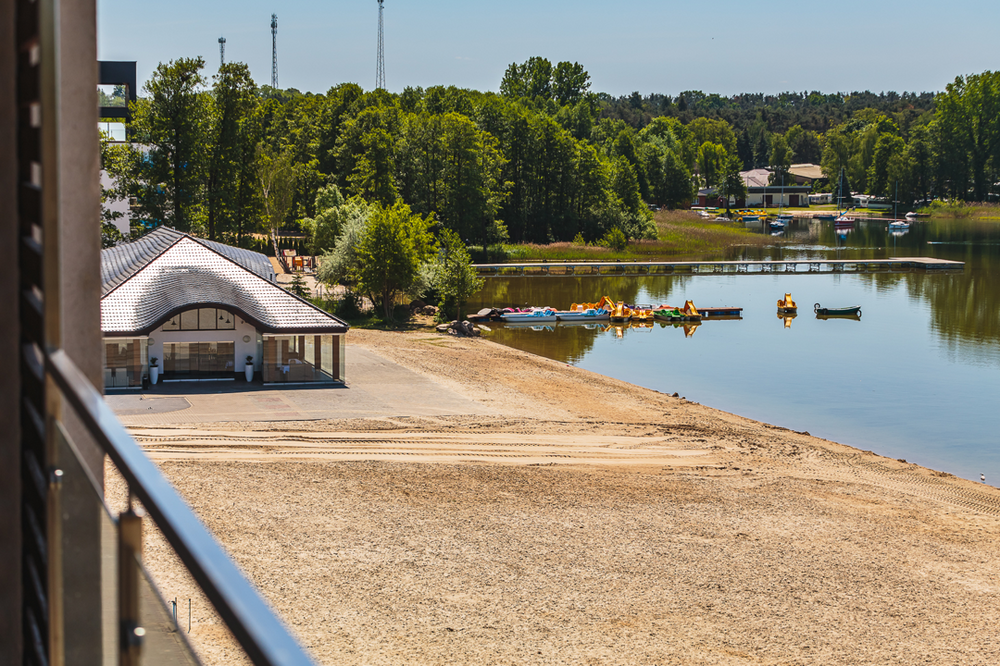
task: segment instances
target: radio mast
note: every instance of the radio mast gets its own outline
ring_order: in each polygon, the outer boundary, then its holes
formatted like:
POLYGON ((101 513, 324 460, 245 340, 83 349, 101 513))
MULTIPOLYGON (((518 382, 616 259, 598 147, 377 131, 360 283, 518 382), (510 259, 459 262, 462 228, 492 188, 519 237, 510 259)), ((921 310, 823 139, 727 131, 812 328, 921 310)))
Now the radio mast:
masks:
POLYGON ((277 27, 278 26, 276 14, 272 13, 270 26, 272 34, 272 61, 271 88, 278 89, 277 59, 277 49, 276 45, 277 27))
POLYGON ((225 65, 224 54, 226 41, 226 37, 219 37, 218 41, 220 49, 220 65, 225 65))
POLYGON ((379 7, 378 30, 377 63, 376 89, 385 89, 384 54, 383 19, 383 4, 384 0, 378 0, 379 7))

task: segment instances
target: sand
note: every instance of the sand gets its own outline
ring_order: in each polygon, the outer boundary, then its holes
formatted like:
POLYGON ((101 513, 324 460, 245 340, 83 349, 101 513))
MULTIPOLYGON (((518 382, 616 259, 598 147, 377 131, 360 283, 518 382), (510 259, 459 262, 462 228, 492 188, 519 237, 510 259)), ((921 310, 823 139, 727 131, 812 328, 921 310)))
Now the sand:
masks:
MULTIPOLYGON (((350 341, 478 404, 478 413, 311 421, 197 423, 134 427, 132 432, 320 664, 605 664, 1000 664, 1000 548, 1000 490, 720 411, 485 341, 418 332, 351 331, 350 341)), ((154 532, 147 537, 146 561, 168 598, 193 599, 193 641, 207 663, 240 663, 223 632, 154 532)))

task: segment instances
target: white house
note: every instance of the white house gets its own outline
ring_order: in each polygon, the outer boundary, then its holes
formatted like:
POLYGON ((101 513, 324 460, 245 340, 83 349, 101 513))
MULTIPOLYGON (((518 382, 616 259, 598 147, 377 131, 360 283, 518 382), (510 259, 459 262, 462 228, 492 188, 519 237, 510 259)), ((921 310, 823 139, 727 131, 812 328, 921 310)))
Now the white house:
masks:
POLYGON ((102 251, 101 323, 103 338, 105 388, 140 388, 154 357, 162 380, 234 379, 243 377, 247 356, 251 359, 255 374, 266 383, 337 382, 344 381, 344 342, 349 325, 278 286, 270 260, 262 254, 190 236, 163 226, 137 240, 102 251))

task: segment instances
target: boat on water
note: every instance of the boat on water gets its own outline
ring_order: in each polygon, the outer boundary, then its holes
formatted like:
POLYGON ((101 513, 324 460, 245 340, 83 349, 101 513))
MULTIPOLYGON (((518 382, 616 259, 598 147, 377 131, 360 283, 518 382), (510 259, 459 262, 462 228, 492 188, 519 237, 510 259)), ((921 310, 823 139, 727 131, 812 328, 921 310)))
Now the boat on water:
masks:
POLYGON ((822 220, 827 221, 832 221, 838 216, 832 213, 825 213, 821 214, 814 215, 814 219, 822 220))
POLYGON ((910 223, 906 221, 900 220, 894 220, 888 224, 888 228, 891 230, 906 230, 910 228, 910 223))
POLYGON ((792 299, 790 293, 786 293, 784 299, 777 299, 777 308, 779 313, 786 314, 792 314, 797 313, 797 305, 792 299))
POLYGON ((786 220, 780 219, 776 219, 769 222, 769 228, 772 230, 784 230, 787 224, 786 220))
POLYGON ((906 213, 904 217, 909 220, 914 220, 918 218, 918 214, 915 212, 911 211, 906 213))
POLYGON ((563 311, 556 311, 557 320, 561 322, 577 322, 600 321, 605 321, 610 319, 610 312, 604 309, 586 308, 586 309, 563 311))
POLYGON ((506 323, 527 323, 534 324, 544 322, 553 322, 557 321, 556 310, 549 308, 534 308, 528 312, 514 312, 506 313, 501 315, 502 320, 506 323))
POLYGON ((855 218, 849 216, 845 214, 841 214, 841 215, 834 219, 834 227, 849 227, 853 226, 855 222, 855 218))
POLYGON ((861 306, 851 306, 839 308, 823 308, 818 302, 814 306, 814 313, 819 316, 830 317, 842 316, 851 317, 860 317, 861 313, 861 306))
POLYGON ((653 318, 664 321, 675 322, 684 322, 701 321, 703 317, 691 300, 687 300, 683 308, 679 308, 667 306, 663 306, 653 311, 653 318))

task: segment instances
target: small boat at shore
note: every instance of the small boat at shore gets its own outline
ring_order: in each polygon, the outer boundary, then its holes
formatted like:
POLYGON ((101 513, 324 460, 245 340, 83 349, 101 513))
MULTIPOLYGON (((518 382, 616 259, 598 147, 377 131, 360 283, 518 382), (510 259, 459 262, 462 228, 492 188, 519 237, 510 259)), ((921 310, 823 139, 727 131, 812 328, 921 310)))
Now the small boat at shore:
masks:
POLYGON ((837 216, 831 213, 826 213, 822 214, 818 214, 814 215, 814 219, 828 221, 833 221, 837 216))
POLYGON ((888 226, 889 230, 906 230, 910 228, 910 222, 901 220, 893 220, 888 226))
POLYGON ((842 214, 834 219, 834 227, 849 227, 853 226, 855 222, 855 218, 847 216, 846 214, 842 214))
POLYGON ((501 315, 502 320, 506 323, 528 323, 532 324, 544 322, 553 322, 557 321, 556 310, 549 308, 534 308, 529 312, 516 312, 506 313, 501 315))
POLYGON ((605 321, 610 319, 610 311, 603 309, 587 308, 582 310, 556 311, 557 320, 561 322, 576 322, 599 321, 605 321))
POLYGON ((853 306, 838 308, 824 308, 818 303, 814 303, 814 313, 819 316, 828 317, 860 317, 861 313, 861 306, 853 306))
POLYGON ((663 321, 674 322, 700 322, 702 319, 702 315, 694 305, 692 301, 687 300, 683 308, 672 308, 668 306, 663 306, 653 311, 653 318, 663 321))

